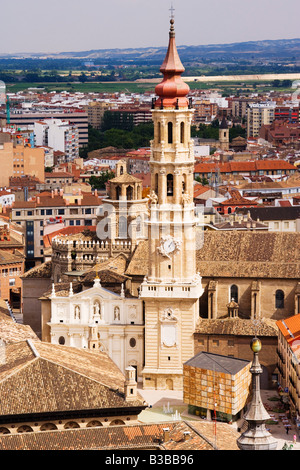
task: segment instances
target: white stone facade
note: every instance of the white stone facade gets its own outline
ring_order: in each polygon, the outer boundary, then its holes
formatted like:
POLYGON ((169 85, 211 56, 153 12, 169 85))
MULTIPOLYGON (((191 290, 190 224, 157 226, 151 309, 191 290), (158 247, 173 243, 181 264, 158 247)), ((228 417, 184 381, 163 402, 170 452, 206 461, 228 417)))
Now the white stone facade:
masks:
POLYGON ((144 346, 144 326, 142 301, 136 298, 125 298, 123 294, 116 294, 102 287, 99 279, 96 279, 93 287, 78 293, 73 293, 71 283, 69 295, 63 296, 57 296, 53 288, 51 298, 51 318, 48 324, 50 328, 51 344, 64 344, 71 347, 97 349, 107 352, 112 359, 124 374, 127 366, 133 366, 137 372, 137 380, 141 379, 141 371, 143 366, 144 346))

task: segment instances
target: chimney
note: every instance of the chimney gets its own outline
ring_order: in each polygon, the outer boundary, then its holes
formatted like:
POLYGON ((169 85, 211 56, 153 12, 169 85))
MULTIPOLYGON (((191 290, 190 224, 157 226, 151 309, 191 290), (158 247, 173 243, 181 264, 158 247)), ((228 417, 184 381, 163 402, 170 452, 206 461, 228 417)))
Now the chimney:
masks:
POLYGON ((38 195, 36 200, 37 204, 40 204, 40 198, 38 195))
POLYGON ((136 374, 136 370, 134 367, 130 366, 125 369, 125 379, 124 386, 125 398, 126 402, 129 401, 136 400, 137 394, 137 384, 135 376, 136 374))
POLYGON ((51 198, 54 198, 54 191, 52 189, 51 194, 51 198))
POLYGON ((166 442, 170 440, 170 429, 168 428, 163 428, 163 441, 166 442))
POLYGON ((186 431, 182 434, 184 434, 184 441, 189 440, 191 438, 191 434, 190 431, 186 431))
POLYGON ((63 196, 63 189, 60 189, 60 196, 63 196))

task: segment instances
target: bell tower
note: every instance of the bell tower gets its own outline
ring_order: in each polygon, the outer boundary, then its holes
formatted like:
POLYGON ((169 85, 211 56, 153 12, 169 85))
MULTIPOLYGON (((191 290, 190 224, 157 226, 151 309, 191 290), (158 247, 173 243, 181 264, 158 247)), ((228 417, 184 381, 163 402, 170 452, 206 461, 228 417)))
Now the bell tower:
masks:
POLYGON ((193 199, 193 184, 194 162, 193 143, 190 136, 192 116, 194 111, 188 98, 189 86, 182 80, 181 75, 185 70, 180 60, 175 43, 174 18, 170 19, 169 45, 165 59, 160 69, 164 79, 155 88, 157 98, 153 100, 152 115, 154 126, 154 138, 151 144, 150 169, 151 173, 150 212, 148 224, 148 237, 149 249, 148 274, 141 285, 140 296, 145 302, 145 365, 143 373, 143 384, 145 389, 182 389, 182 377, 183 363, 194 355, 193 335, 199 312, 199 298, 202 294, 201 278, 196 269, 196 229, 197 221, 193 199))

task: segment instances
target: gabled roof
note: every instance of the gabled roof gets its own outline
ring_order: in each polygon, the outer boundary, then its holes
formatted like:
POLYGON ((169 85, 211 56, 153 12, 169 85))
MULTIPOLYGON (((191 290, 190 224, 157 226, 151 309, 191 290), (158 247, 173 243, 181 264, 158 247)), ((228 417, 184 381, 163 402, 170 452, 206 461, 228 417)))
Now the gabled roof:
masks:
POLYGON ((125 408, 135 406, 144 408, 142 399, 139 394, 134 402, 126 402, 124 396, 124 376, 118 368, 106 353, 56 345, 39 341, 32 341, 29 340, 5 346, 5 363, 0 365, 0 416, 66 412, 84 410, 93 410, 125 408))

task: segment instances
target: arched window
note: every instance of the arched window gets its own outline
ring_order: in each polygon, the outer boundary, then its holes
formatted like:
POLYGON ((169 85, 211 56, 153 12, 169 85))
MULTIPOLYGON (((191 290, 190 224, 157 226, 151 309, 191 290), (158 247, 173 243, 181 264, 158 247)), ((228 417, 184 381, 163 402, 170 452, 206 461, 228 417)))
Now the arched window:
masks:
POLYGON ((171 144, 173 143, 173 124, 172 122, 168 122, 168 143, 171 144))
POLYGON ((275 308, 284 308, 284 292, 281 290, 276 290, 275 299, 275 308))
POLYGON ((161 143, 161 124, 162 123, 158 122, 157 129, 157 139, 158 143, 161 143))
POLYGON ((65 338, 62 336, 60 336, 58 342, 60 345, 64 345, 65 343, 65 338))
POLYGON ((123 166, 120 166, 120 175, 123 175, 124 171, 124 170, 123 166))
POLYGON ((167 177, 167 196, 173 196, 173 176, 172 174, 168 174, 167 177))
POLYGON ((238 302, 238 287, 236 285, 232 285, 230 288, 230 300, 234 300, 237 304, 238 302))
POLYGON ((158 194, 158 175, 156 172, 155 177, 155 193, 158 194))
POLYGON ((140 233, 142 229, 141 223, 142 221, 141 216, 138 216, 136 219, 136 230, 137 234, 141 234, 140 233))
POLYGON ((119 237, 122 238, 127 238, 127 221, 126 217, 122 216, 119 219, 119 237))
POLYGON ((121 189, 120 186, 117 186, 116 189, 116 200, 119 200, 120 198, 121 193, 121 189))
POLYGON ((126 190, 126 196, 127 200, 132 200, 133 198, 133 188, 132 186, 128 186, 126 190))
POLYGON ((183 143, 184 143, 184 122, 181 122, 180 127, 180 142, 183 143))
POLYGON ((182 177, 182 194, 184 194, 186 190, 186 174, 183 174, 182 177))
POLYGON ((228 214, 230 214, 232 213, 232 208, 230 207, 228 207, 228 212, 227 210, 228 214))

